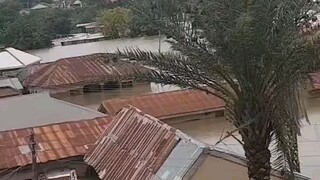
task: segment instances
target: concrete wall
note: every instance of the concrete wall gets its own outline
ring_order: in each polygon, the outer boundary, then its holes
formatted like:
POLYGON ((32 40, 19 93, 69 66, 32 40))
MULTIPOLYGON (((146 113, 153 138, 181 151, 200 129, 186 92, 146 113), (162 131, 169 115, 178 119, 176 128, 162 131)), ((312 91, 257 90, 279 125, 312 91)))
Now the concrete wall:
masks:
MULTIPOLYGON (((203 163, 196 172, 191 179, 192 180, 248 180, 247 169, 247 167, 239 164, 234 163, 230 161, 212 156, 208 156, 204 161, 203 163)), ((279 180, 281 179, 273 176, 272 175, 271 180, 279 180)))
POLYGON ((171 91, 180 90, 183 88, 178 87, 180 86, 170 85, 165 85, 157 83, 151 82, 150 85, 152 93, 170 92, 171 91))

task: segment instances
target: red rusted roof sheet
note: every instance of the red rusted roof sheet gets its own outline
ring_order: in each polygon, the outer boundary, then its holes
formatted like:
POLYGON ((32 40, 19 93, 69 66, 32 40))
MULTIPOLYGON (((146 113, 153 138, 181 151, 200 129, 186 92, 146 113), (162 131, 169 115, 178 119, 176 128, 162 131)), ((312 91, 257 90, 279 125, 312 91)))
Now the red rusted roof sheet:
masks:
POLYGON ((46 65, 34 70, 32 74, 23 76, 27 76, 23 82, 24 86, 29 87, 33 87, 52 88, 64 86, 84 85, 109 81, 123 80, 132 78, 138 74, 146 73, 147 69, 135 63, 124 62, 114 55, 105 53, 100 53, 98 54, 94 54, 83 56, 61 59, 55 62, 46 65))
POLYGON ((119 179, 144 180, 151 179, 157 172, 178 142, 178 139, 175 134, 176 130, 153 117, 144 114, 135 108, 130 107, 122 109, 103 133, 96 143, 93 149, 89 151, 85 158, 85 162, 94 167, 99 176, 103 180, 119 179))
POLYGON ((316 73, 311 73, 310 75, 312 87, 313 89, 311 90, 315 91, 320 90, 320 72, 316 73))
POLYGON ((175 91, 137 96, 129 98, 123 98, 107 100, 102 103, 99 109, 100 112, 106 113, 112 116, 116 115, 124 106, 129 105, 136 107, 144 112, 153 116, 161 120, 170 118, 183 116, 193 114, 203 113, 208 112, 212 112, 224 109, 225 103, 220 98, 199 90, 178 90, 180 91, 175 91))
MULTIPOLYGON (((93 119, 49 125, 32 128, 35 134, 35 140, 37 144, 36 148, 37 150, 37 162, 44 163, 50 161, 62 159, 70 157, 81 156, 86 154, 88 150, 95 142, 111 121, 111 117, 101 117, 93 119)), ((4 169, 28 165, 32 163, 30 154, 30 150, 28 146, 31 129, 20 129, 0 132, 0 152, 2 160, 0 163, 0 169, 4 169)))

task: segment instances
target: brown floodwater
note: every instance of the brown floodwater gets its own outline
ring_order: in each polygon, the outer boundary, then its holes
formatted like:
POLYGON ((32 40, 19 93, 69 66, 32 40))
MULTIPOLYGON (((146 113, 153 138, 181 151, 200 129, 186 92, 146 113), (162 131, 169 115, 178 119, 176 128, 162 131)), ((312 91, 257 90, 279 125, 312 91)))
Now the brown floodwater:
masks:
MULTIPOLYGON (((79 44, 74 45, 62 46, 56 46, 49 48, 34 50, 27 52, 42 58, 42 62, 50 62, 55 61, 62 58, 72 57, 86 55, 96 53, 112 53, 118 50, 118 49, 122 50, 129 47, 129 48, 134 47, 134 48, 138 47, 140 49, 154 52, 158 52, 159 48, 159 36, 148 36, 144 37, 130 38, 124 38, 95 42, 79 44)), ((167 39, 163 35, 161 38, 161 52, 169 51, 170 45, 164 41, 167 39)))
MULTIPOLYGON (((29 53, 42 57, 44 62, 54 61, 61 58, 90 54, 94 53, 113 52, 118 49, 122 49, 126 47, 138 47, 142 49, 155 52, 158 51, 159 40, 157 36, 150 37, 144 37, 129 39, 120 39, 97 42, 66 46, 58 46, 51 48, 31 51, 29 53)), ((315 180, 320 179, 320 98, 314 98, 306 97, 306 107, 310 123, 304 123, 304 125, 301 129, 301 135, 299 138, 299 150, 302 173, 313 178, 315 180)), ((104 100, 122 97, 126 97, 169 90, 168 89, 151 87, 150 84, 140 84, 131 88, 127 88, 93 93, 88 93, 83 95, 65 96, 60 99, 96 110, 101 102, 104 100)), ((225 131, 230 131, 234 127, 223 118, 213 120, 206 120, 196 121, 173 125, 177 128, 201 142, 213 145, 217 142, 225 131)), ((243 150, 239 143, 232 138, 228 138, 214 147, 243 155, 243 150)), ((165 38, 163 36, 161 43, 162 51, 169 51, 170 45, 164 42, 165 38)))
MULTIPOLYGON (((320 179, 320 98, 315 98, 305 97, 305 103, 310 123, 305 123, 301 129, 301 135, 299 138, 299 150, 302 173, 315 179, 320 179)), ((237 141, 232 138, 226 138, 223 142, 216 145, 216 143, 221 137, 223 133, 234 129, 232 125, 223 118, 218 118, 214 120, 206 120, 194 121, 186 123, 175 124, 174 126, 194 138, 204 143, 214 145, 217 149, 221 149, 242 155, 244 154, 242 147, 237 141)), ((144 94, 158 92, 159 90, 149 84, 138 84, 131 88, 127 88, 114 90, 110 90, 96 93, 90 93, 82 95, 72 96, 67 96, 61 99, 66 101, 94 109, 97 109, 101 101, 114 98, 127 97, 144 94)), ((167 91, 168 89, 162 89, 159 91, 167 91)))
MULTIPOLYGON (((320 98, 306 97, 305 99, 305 103, 310 123, 303 123, 301 130, 301 135, 298 139, 299 143, 299 154, 301 165, 301 169, 303 174, 308 176, 315 180, 320 179, 320 98)), ((196 139, 206 143, 214 145, 220 138, 223 132, 234 129, 232 125, 222 118, 212 121, 208 120, 196 121, 183 124, 176 125, 176 129, 177 128, 183 131, 196 139)), ((215 146, 219 149, 222 149, 228 151, 239 154, 245 154, 241 146, 235 139, 231 138, 227 138, 221 143, 215 146)))

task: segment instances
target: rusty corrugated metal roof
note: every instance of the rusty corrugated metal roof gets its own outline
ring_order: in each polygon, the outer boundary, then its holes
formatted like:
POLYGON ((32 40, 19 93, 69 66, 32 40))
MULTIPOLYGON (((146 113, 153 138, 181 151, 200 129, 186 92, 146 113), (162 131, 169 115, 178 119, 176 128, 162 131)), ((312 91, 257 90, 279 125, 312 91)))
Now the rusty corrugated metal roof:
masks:
MULTIPOLYGON (((35 135, 35 140, 37 144, 37 161, 43 163, 50 161, 62 159, 70 157, 81 156, 86 154, 88 150, 94 143, 105 129, 111 120, 111 117, 101 117, 93 119, 47 125, 33 128, 35 135)), ((0 152, 2 160, 0 163, 0 169, 4 169, 28 165, 32 163, 31 160, 30 150, 28 146, 31 129, 20 129, 0 132, 0 152)))
POLYGON ((311 73, 310 75, 312 87, 314 91, 320 90, 320 72, 316 73, 311 73))
POLYGON ((124 180, 128 179, 135 180, 144 180, 151 179, 157 172, 177 144, 179 139, 176 135, 176 129, 175 129, 148 115, 145 115, 140 111, 132 107, 125 108, 117 115, 104 132, 96 143, 93 149, 89 151, 85 158, 85 162, 94 167, 100 178, 104 180, 124 180))
MULTIPOLYGON (((210 155, 241 166, 247 166, 247 161, 245 157, 235 154, 230 151, 220 150, 215 147, 204 144, 192 138, 179 130, 173 128, 159 120, 149 115, 145 114, 138 109, 131 106, 127 106, 121 110, 108 126, 85 156, 84 161, 95 169, 98 174, 100 179, 105 180, 171 180, 190 179, 192 174, 202 165, 204 159, 197 161, 201 156, 205 158, 206 156, 210 155)), ((271 174, 280 178, 282 177, 281 172, 273 168, 271 174)), ((208 175, 214 177, 214 172, 208 175)))
POLYGON ((208 112, 212 112, 224 109, 224 102, 220 98, 199 90, 178 90, 180 91, 175 91, 153 94, 144 95, 127 98, 123 98, 107 100, 102 103, 99 109, 100 112, 106 113, 113 116, 117 114, 125 105, 131 105, 140 109, 144 112, 162 120, 167 118, 178 117, 186 115, 193 114, 208 112))
POLYGON ((63 86, 83 85, 108 81, 112 81, 128 79, 133 77, 138 74, 145 73, 147 69, 135 63, 124 62, 119 58, 114 55, 105 53, 100 53, 98 54, 94 54, 76 57, 61 59, 48 65, 43 66, 35 72, 29 75, 23 75, 27 76, 23 82, 24 86, 29 87, 36 87, 51 88, 63 86))

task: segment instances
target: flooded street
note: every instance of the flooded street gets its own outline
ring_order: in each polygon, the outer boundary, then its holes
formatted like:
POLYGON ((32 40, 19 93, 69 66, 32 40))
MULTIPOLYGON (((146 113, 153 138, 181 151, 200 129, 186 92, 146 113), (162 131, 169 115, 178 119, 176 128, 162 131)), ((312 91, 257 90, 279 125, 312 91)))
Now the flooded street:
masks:
MULTIPOLYGON (((158 51, 159 44, 159 40, 158 36, 147 36, 149 37, 127 38, 118 39, 87 43, 74 45, 62 46, 55 46, 51 48, 28 51, 32 54, 38 56, 42 58, 42 63, 48 62, 55 61, 61 58, 73 57, 78 56, 86 55, 96 53, 112 53, 119 49, 121 50, 127 47, 137 47, 141 49, 154 52, 158 51)), ((169 43, 163 42, 167 39, 164 37, 162 37, 161 44, 161 52, 169 51, 170 47, 169 43)))

